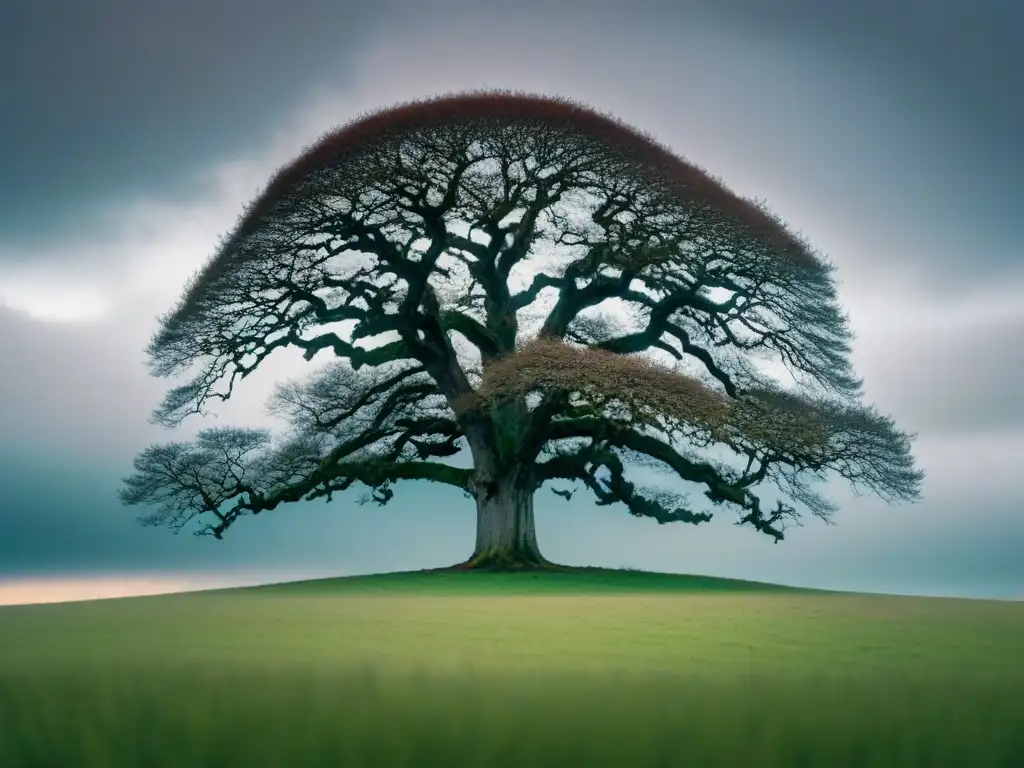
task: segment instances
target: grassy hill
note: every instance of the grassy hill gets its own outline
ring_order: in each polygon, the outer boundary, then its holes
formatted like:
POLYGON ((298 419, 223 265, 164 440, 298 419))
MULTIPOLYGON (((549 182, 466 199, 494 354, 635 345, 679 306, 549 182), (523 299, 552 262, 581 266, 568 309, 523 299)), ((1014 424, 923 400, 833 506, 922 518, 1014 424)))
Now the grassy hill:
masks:
POLYGON ((593 567, 574 567, 556 571, 460 571, 449 569, 420 570, 289 582, 245 588, 269 592, 293 591, 308 594, 317 592, 348 593, 371 590, 427 592, 438 594, 523 594, 653 592, 817 591, 761 582, 696 575, 657 573, 633 569, 613 569, 593 567))
POLYGON ((705 577, 576 568, 564 573, 409 572, 96 602, 0 607, 0 765, 153 766, 405 765, 562 766, 1014 765, 1024 754, 1024 603, 828 593, 705 577))

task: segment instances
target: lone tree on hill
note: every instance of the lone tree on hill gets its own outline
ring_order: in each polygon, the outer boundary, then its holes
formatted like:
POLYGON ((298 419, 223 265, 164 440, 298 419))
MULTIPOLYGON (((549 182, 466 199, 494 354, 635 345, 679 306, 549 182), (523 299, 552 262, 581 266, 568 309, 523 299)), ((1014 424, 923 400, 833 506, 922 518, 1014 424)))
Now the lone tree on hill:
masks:
POLYGON ((153 507, 140 522, 180 529, 196 517, 204 524, 196 531, 219 537, 241 517, 364 484, 378 504, 388 503, 399 480, 428 480, 460 488, 477 503, 476 546, 463 568, 547 566, 534 533, 534 495, 546 482, 579 482, 602 504, 623 503, 632 515, 662 522, 707 522, 720 505, 777 542, 805 510, 829 522, 836 507, 813 489, 830 471, 890 501, 917 499, 923 474, 914 468, 909 436, 860 400, 861 386, 849 363, 851 333, 837 302, 832 267, 761 204, 739 198, 700 170, 628 126, 568 100, 480 91, 411 103, 372 114, 327 135, 271 180, 162 322, 147 350, 155 376, 196 370, 194 379, 171 390, 153 417, 168 426, 231 394, 233 387, 279 347, 298 347, 308 361, 322 351, 334 356, 306 382, 279 385, 270 405, 292 424, 288 435, 276 439, 264 430, 217 428, 200 431, 196 442, 152 446, 138 456, 121 492, 122 502, 153 507), (656 485, 644 490, 628 478, 630 464, 661 470, 700 487, 709 504, 703 509, 656 485), (782 498, 772 506, 753 492, 764 484, 776 485, 782 498), (758 360, 773 362, 791 381, 767 374, 758 360), (471 469, 449 461, 468 445, 471 469))

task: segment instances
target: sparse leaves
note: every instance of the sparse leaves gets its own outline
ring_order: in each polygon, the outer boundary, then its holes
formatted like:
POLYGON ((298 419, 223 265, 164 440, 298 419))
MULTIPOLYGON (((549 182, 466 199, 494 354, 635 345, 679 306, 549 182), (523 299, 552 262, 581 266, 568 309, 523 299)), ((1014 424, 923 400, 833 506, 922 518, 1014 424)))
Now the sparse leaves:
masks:
POLYGON ((231 428, 212 428, 200 432, 194 444, 174 443, 151 447, 140 454, 134 461, 136 473, 126 478, 119 497, 125 505, 145 504, 156 509, 139 519, 146 525, 166 525, 177 530, 196 517, 208 512, 223 523, 226 517, 225 505, 239 494, 253 494, 256 484, 265 482, 251 471, 254 453, 268 445, 270 438, 266 431, 231 428))

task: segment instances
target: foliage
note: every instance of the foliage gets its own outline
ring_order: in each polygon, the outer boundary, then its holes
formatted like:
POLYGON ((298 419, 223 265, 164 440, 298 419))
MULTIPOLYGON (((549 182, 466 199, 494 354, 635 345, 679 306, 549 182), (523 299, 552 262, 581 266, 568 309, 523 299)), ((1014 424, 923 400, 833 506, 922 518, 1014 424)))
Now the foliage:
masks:
POLYGON ((148 520, 180 527, 197 516, 208 522, 200 531, 219 536, 241 515, 363 484, 384 504, 399 479, 423 479, 454 485, 480 498, 503 477, 520 476, 529 494, 549 480, 580 481, 603 503, 623 502, 633 514, 663 522, 709 520, 712 511, 691 509, 679 495, 637 488, 626 476, 629 463, 639 457, 703 487, 708 501, 737 509, 739 520, 779 540, 803 508, 828 521, 835 509, 812 488, 831 471, 892 501, 916 499, 923 475, 913 467, 909 436, 860 400, 860 384, 849 363, 851 335, 837 300, 832 267, 761 203, 740 198, 707 174, 621 122, 566 100, 486 91, 450 96, 385 109, 328 134, 272 179, 163 321, 148 350, 155 375, 193 374, 191 380, 171 390, 154 417, 168 426, 231 394, 235 385, 281 347, 297 347, 309 360, 325 349, 337 359, 306 382, 279 388, 273 405, 292 425, 282 439, 246 430, 206 430, 195 445, 156 446, 140 455, 122 497, 126 503, 161 506, 148 520), (752 489, 767 481, 787 497, 769 511, 752 489), (762 372, 765 360, 786 366, 794 381, 789 388, 762 372), (474 468, 458 469, 443 461, 468 447, 474 468))

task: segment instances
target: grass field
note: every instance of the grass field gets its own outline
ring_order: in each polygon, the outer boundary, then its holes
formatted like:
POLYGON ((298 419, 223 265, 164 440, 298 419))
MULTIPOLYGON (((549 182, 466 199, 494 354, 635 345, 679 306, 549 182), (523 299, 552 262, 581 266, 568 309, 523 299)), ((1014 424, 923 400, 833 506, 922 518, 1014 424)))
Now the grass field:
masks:
POLYGON ((396 574, 179 595, 0 608, 0 766, 415 766, 826 766, 1024 766, 1024 603, 874 596, 795 590, 705 578, 594 570, 572 574, 396 574))

